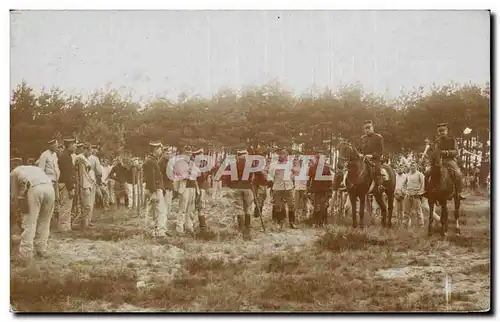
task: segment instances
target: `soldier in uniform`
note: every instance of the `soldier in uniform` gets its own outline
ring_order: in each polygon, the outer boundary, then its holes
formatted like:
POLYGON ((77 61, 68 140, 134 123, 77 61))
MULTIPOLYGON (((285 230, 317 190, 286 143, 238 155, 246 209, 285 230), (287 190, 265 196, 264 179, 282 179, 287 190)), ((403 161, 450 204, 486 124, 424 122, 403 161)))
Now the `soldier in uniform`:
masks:
MULTIPOLYGON (((462 194, 462 174, 460 169, 457 164, 456 159, 455 159, 458 154, 458 147, 455 138, 448 135, 448 123, 441 123, 437 125, 438 135, 434 142, 435 145, 440 151, 443 165, 447 167, 451 174, 455 183, 458 195, 460 199, 464 200, 465 198, 462 194)), ((430 168, 425 173, 426 191, 427 193, 427 182, 430 175, 430 168)))
POLYGON ((95 189, 95 175, 93 175, 93 167, 88 158, 91 156, 90 145, 81 143, 77 146, 79 154, 75 158, 75 164, 77 176, 78 187, 77 188, 79 192, 79 202, 81 206, 81 212, 80 225, 82 230, 88 229, 90 225, 91 213, 93 210, 93 201, 92 190, 95 189))
POLYGON ((74 165, 72 155, 75 149, 75 139, 71 138, 66 138, 64 141, 65 148, 59 158, 59 167, 60 171, 59 186, 59 218, 58 227, 59 231, 65 232, 71 230, 71 215, 73 195, 74 195, 75 177, 74 165))
POLYGON ((165 208, 163 194, 163 179, 158 162, 162 152, 162 145, 158 142, 150 142, 149 147, 150 147, 150 151, 142 167, 144 175, 144 179, 146 186, 147 210, 153 219, 154 223, 154 229, 152 235, 155 237, 164 238, 167 232, 167 223, 165 213, 165 208))
POLYGON ((238 196, 238 199, 242 200, 243 206, 244 215, 238 214, 237 216, 238 226, 240 230, 243 234, 243 238, 250 241, 251 237, 250 229, 251 231, 251 208, 254 202, 254 198, 252 188, 252 179, 254 175, 253 173, 249 173, 249 178, 243 178, 244 168, 245 170, 246 158, 248 154, 247 149, 241 149, 237 151, 237 156, 236 165, 238 177, 235 181, 231 180, 228 186, 232 189, 234 189, 238 196))
POLYGON ((54 224, 58 222, 59 208, 59 190, 58 183, 60 172, 58 164, 58 143, 56 139, 53 139, 48 142, 49 146, 47 150, 42 153, 38 161, 38 165, 52 181, 56 197, 54 205, 54 224))
POLYGON ((192 162, 191 159, 192 151, 192 147, 188 145, 184 147, 182 154, 175 163, 174 168, 174 189, 178 190, 179 198, 179 212, 177 218, 176 229, 177 233, 181 235, 185 233, 194 234, 193 225, 193 218, 195 207, 195 200, 197 185, 196 179, 191 181, 192 162))
POLYGON ((320 164, 321 160, 320 158, 321 152, 317 152, 312 165, 309 169, 309 173, 308 174, 309 178, 307 186, 307 190, 311 197, 314 210, 312 218, 313 220, 313 224, 317 227, 321 227, 327 224, 327 216, 329 201, 332 196, 333 186, 333 181, 329 180, 316 180, 316 176, 320 174, 317 172, 321 166, 323 167, 321 175, 324 176, 331 176, 331 172, 330 168, 326 163, 322 165, 320 164))
POLYGON ((375 184, 375 188, 380 191, 382 191, 383 187, 382 185, 383 181, 381 173, 381 158, 384 152, 384 141, 382 135, 375 133, 372 121, 370 120, 364 122, 364 128, 365 134, 361 138, 361 156, 367 156, 369 160, 373 163, 374 167, 372 172, 375 184))
POLYGON ((33 248, 36 252, 37 256, 44 258, 48 257, 47 248, 47 243, 50 232, 50 225, 55 199, 55 194, 51 179, 40 167, 28 165, 29 166, 19 166, 12 170, 10 175, 11 191, 10 195, 12 204, 14 209, 20 208, 23 218, 21 238, 17 260, 20 265, 26 265, 31 262, 33 255, 33 248))
MULTIPOLYGON (((254 173, 253 187, 255 195, 254 217, 257 218, 262 214, 264 204, 267 196, 267 192, 268 188, 271 184, 267 179, 269 164, 266 163, 265 168, 261 171, 254 173)), ((263 151, 259 151, 255 151, 255 155, 266 156, 266 153, 263 151)), ((254 161, 253 167, 257 166, 257 161, 254 161)))
MULTIPOLYGON (((212 170, 200 172, 197 178, 197 188, 195 198, 195 208, 198 214, 198 219, 201 232, 207 232, 206 216, 202 212, 205 207, 207 192, 210 187, 209 181, 209 177, 213 172, 213 168, 212 170)), ((193 151, 192 159, 194 162, 197 155, 203 155, 204 149, 202 148, 196 151, 193 151)), ((203 168, 207 166, 207 161, 203 159, 200 163, 200 168, 203 168)))
POLYGON ((173 199, 174 183, 172 179, 173 164, 169 163, 170 159, 175 156, 175 150, 171 147, 163 147, 163 155, 159 162, 158 162, 162 176, 163 184, 163 193, 165 208, 165 219, 167 222, 171 215, 172 203, 173 199), (166 168, 170 166, 170 169, 166 168))

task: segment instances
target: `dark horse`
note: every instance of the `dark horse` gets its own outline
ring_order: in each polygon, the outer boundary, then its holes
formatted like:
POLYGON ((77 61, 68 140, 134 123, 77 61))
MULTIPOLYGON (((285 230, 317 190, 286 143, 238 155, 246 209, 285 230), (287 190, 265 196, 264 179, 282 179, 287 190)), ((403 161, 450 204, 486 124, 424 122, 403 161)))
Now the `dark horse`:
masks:
MULTIPOLYGON (((348 167, 346 187, 352 207, 353 227, 357 228, 357 219, 356 212, 357 200, 359 197, 360 203, 360 227, 364 228, 364 210, 366 198, 374 178, 372 167, 367 163, 369 162, 365 156, 361 157, 355 147, 345 141, 340 143, 338 148, 339 152, 339 159, 348 160, 348 167)), ((389 165, 382 165, 382 168, 386 170, 389 175, 389 180, 383 183, 384 190, 388 198, 388 219, 387 216, 387 208, 382 197, 383 192, 374 189, 373 194, 381 210, 382 220, 383 227, 391 227, 392 223, 392 218, 396 180, 395 172, 389 165)))
POLYGON ((441 151, 435 144, 427 147, 431 166, 430 175, 430 179, 427 191, 428 199, 430 210, 429 214, 428 235, 432 236, 432 228, 434 207, 436 203, 440 205, 441 209, 441 215, 440 219, 441 223, 441 236, 444 237, 447 235, 448 227, 448 218, 447 201, 453 199, 455 207, 454 213, 455 217, 456 233, 460 234, 459 222, 460 200, 456 185, 447 167, 442 165, 441 151))

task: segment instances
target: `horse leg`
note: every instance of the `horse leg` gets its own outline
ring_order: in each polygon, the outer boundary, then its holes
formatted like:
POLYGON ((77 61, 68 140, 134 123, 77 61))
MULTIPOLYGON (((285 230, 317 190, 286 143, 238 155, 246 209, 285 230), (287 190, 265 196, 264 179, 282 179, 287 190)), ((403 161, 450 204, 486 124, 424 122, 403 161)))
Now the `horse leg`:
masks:
POLYGON ((351 203, 352 218, 353 224, 353 228, 356 228, 357 226, 356 205, 357 207, 357 196, 353 193, 348 195, 351 203))
POLYGON ((360 221, 360 228, 364 229, 364 210, 366 198, 366 195, 362 197, 360 197, 360 207, 359 211, 360 221))
POLYGON ((460 234, 459 220, 459 216, 460 204, 461 203, 460 198, 458 193, 456 193, 454 197, 454 211, 456 234, 460 234))
POLYGON ((430 198, 428 198, 429 210, 429 214, 428 231, 428 236, 431 236, 432 234, 432 228, 433 222, 434 216, 433 218, 434 208, 434 200, 430 198))
POLYGON ((380 209, 382 219, 381 220, 382 226, 385 227, 387 226, 386 219, 387 219, 386 216, 387 209, 386 211, 386 206, 383 199, 382 193, 378 192, 375 195, 374 193, 375 200, 378 205, 378 206, 380 209))
POLYGON ((390 192, 388 194, 388 227, 391 228, 392 226, 392 219, 394 203, 394 193, 390 192))
POLYGON ((448 228, 448 218, 447 201, 445 196, 444 200, 440 200, 441 210, 442 208, 441 215, 441 235, 442 237, 446 237, 447 236, 448 228))

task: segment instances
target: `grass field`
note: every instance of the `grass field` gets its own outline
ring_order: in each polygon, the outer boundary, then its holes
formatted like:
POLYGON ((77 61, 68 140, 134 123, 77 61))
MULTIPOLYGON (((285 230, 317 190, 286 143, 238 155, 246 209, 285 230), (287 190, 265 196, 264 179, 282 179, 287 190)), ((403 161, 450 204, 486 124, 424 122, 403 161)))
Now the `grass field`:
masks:
MULTIPOLYGON (((418 228, 383 230, 378 223, 363 230, 353 230, 347 221, 325 229, 301 228, 297 230, 275 228, 271 223, 269 204, 263 208, 267 233, 263 233, 259 221, 252 218, 253 239, 245 242, 235 228, 234 215, 243 210, 228 191, 224 191, 222 200, 217 202, 209 201, 207 212, 212 233, 206 238, 173 236, 165 243, 159 244, 144 235, 142 218, 126 211, 115 211, 111 213, 96 212, 96 225, 92 231, 51 235, 49 245, 52 255, 50 259, 38 260, 28 268, 11 267, 11 303, 15 311, 70 312, 112 311, 118 312, 151 311, 402 311, 484 311, 490 309, 490 204, 487 198, 475 196, 464 202, 461 220, 462 234, 456 237, 450 224, 450 236, 447 241, 441 241, 438 233, 429 239, 426 231, 418 228), (447 277, 449 284, 448 301, 446 300, 445 283, 447 277)), ((173 227, 175 221, 171 220, 168 225, 173 227)), ((177 200, 173 208, 177 210, 177 200)))

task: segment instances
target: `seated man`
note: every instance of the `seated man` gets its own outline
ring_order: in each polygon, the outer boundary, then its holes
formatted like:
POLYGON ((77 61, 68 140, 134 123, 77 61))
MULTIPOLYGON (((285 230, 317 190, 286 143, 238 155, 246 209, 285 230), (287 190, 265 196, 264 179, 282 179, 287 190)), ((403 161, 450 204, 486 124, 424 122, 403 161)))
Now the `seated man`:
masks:
POLYGON ((381 174, 381 158, 383 154, 384 150, 384 142, 383 137, 379 134, 374 132, 374 129, 372 121, 364 121, 364 128, 365 134, 361 138, 361 153, 368 158, 367 159, 373 167, 373 176, 375 184, 375 188, 380 191, 384 190, 383 189, 383 178, 381 174))

